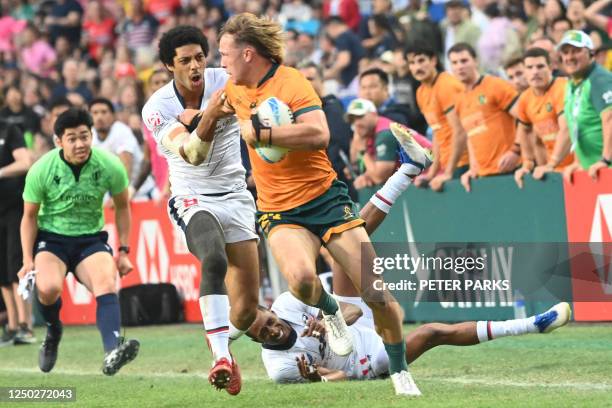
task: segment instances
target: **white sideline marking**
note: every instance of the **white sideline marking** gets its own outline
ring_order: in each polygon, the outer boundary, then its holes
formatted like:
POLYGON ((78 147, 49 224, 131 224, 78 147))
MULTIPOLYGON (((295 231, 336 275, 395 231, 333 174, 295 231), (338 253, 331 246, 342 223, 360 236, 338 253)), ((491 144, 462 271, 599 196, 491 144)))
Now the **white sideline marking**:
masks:
MULTIPOLYGON (((434 382, 442 382, 469 385, 499 386, 525 388, 567 388, 581 390, 597 390, 599 391, 612 390, 612 384, 608 383, 584 383, 566 382, 546 383, 524 382, 463 377, 447 378, 429 377, 421 376, 415 381, 434 382)), ((144 373, 140 372, 123 372, 117 375, 128 377, 157 378, 198 378, 207 380, 207 373, 190 372, 186 373, 172 372, 144 373)), ((87 371, 68 369, 54 369, 52 373, 63 375, 86 376, 96 376, 103 377, 102 371, 87 371)), ((36 368, 10 367, 1 367, 0 372, 7 373, 40 374, 40 370, 36 368)), ((243 380, 267 380, 268 378, 264 376, 243 376, 243 380)))

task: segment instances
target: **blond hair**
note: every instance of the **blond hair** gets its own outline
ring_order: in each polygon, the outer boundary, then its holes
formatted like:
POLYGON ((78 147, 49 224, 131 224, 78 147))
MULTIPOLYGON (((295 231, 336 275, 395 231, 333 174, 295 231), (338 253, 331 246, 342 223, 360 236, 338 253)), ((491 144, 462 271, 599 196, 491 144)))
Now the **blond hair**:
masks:
POLYGON ((227 21, 221 30, 219 37, 225 34, 232 35, 234 40, 238 44, 247 44, 255 48, 258 54, 279 64, 283 62, 284 50, 283 31, 281 26, 277 23, 265 17, 260 18, 250 13, 242 13, 233 16, 227 21))

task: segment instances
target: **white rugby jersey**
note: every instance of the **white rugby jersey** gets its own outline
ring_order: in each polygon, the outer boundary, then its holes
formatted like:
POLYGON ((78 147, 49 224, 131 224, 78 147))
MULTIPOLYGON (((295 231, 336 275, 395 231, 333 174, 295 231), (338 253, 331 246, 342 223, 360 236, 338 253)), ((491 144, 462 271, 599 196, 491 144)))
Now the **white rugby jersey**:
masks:
POLYGON ((278 297, 273 304, 271 310, 275 312, 278 317, 290 324, 294 331, 290 337, 291 342, 287 345, 279 346, 262 345, 262 359, 268 375, 272 380, 279 383, 300 382, 307 381, 301 377, 297 365, 296 358, 303 354, 310 363, 334 370, 343 370, 349 379, 371 379, 388 372, 388 363, 377 357, 384 352, 384 346, 381 339, 374 329, 356 323, 348 328, 353 337, 353 352, 346 356, 340 356, 334 353, 327 344, 326 339, 319 339, 312 337, 300 337, 310 316, 316 318, 319 314, 319 309, 305 304, 286 291, 278 297))
MULTIPOLYGON (((185 109, 183 98, 179 95, 173 79, 153 94, 146 103, 142 111, 142 115, 145 126, 152 132, 160 150, 165 157, 169 165, 169 173, 172 195, 212 194, 239 191, 246 188, 245 171, 241 160, 239 127, 235 114, 218 120, 216 126, 214 139, 206 159, 200 166, 194 166, 186 162, 179 156, 171 152, 161 144, 161 136, 164 130, 178 122, 178 117, 185 109)), ((228 76, 223 68, 206 68, 204 74, 205 89, 200 108, 205 108, 212 93, 224 87, 228 76)))

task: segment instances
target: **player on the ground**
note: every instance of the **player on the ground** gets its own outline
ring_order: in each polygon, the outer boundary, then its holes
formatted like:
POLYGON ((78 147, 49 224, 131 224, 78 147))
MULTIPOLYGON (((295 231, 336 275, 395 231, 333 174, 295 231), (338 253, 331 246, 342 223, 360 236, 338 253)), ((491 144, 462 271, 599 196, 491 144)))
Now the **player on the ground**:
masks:
POLYGON ((142 114, 145 125, 150 129, 168 162, 172 197, 169 202, 169 216, 184 232, 189 250, 201 261, 200 307, 207 338, 214 360, 208 379, 213 386, 234 395, 240 393, 241 381, 239 368, 229 349, 229 339, 237 336, 247 329, 255 317, 259 289, 257 239, 255 231, 255 206, 252 196, 246 188, 245 171, 241 163, 239 127, 233 112, 224 107, 222 92, 228 76, 223 69, 206 68, 206 59, 209 49, 207 40, 198 28, 189 26, 179 26, 162 35, 159 45, 160 59, 173 75, 173 80, 154 93, 144 106, 142 114))
MULTIPOLYGON (((330 348, 340 355, 351 354, 353 347, 351 336, 335 299, 323 289, 315 273, 315 260, 323 243, 334 258, 350 276, 351 281, 372 308, 377 326, 384 340, 390 363, 390 372, 396 394, 413 395, 420 394, 410 375, 404 358, 405 348, 402 333, 402 309, 388 292, 377 291, 373 288, 374 274, 361 274, 362 259, 365 265, 372 263, 375 253, 345 185, 338 181, 325 153, 325 148, 329 140, 329 132, 319 99, 309 82, 297 70, 283 65, 283 48, 282 29, 277 23, 245 13, 231 17, 222 29, 219 48, 222 66, 227 69, 230 79, 225 90, 228 100, 241 122, 241 133, 249 148, 249 153, 258 194, 258 219, 268 236, 272 251, 282 273, 288 281, 291 293, 305 303, 321 308, 328 331, 330 348), (253 110, 271 95, 288 104, 297 123, 271 128, 252 118, 253 110), (277 163, 266 163, 253 148, 258 143, 285 147, 291 150, 283 160, 277 163)), ((429 164, 430 158, 423 148, 414 149, 415 141, 410 136, 400 141, 411 158, 407 175, 418 176, 429 164)))
POLYGON ((47 326, 47 333, 39 354, 39 367, 44 372, 50 372, 57 361, 58 346, 62 336, 62 325, 59 317, 63 282, 67 272, 73 272, 78 280, 97 298, 96 322, 102 337, 105 354, 102 371, 107 375, 114 375, 123 365, 135 359, 139 349, 139 341, 120 339, 120 311, 117 293, 117 270, 122 277, 134 268, 127 256, 131 222, 128 198, 128 180, 126 171, 119 159, 114 155, 92 147, 92 119, 87 112, 72 107, 58 117, 53 128, 59 148, 48 152, 37 161, 27 174, 24 194, 24 213, 21 225, 21 242, 23 254, 23 266, 18 275, 22 279, 29 271, 36 271, 36 285, 42 316, 47 326), (108 191, 112 196, 116 213, 115 220, 120 245, 117 260, 113 259, 112 250, 107 243, 108 234, 104 232, 103 199, 108 191))
MULTIPOLYGON (((375 331, 371 311, 359 297, 340 297, 341 307, 354 340, 354 349, 351 354, 344 356, 337 355, 328 347, 325 327, 320 321, 320 310, 305 304, 286 291, 276 299, 269 311, 261 307, 257 317, 247 334, 256 341, 262 343, 262 359, 269 377, 279 383, 374 379, 387 376, 389 372, 389 361, 381 338, 375 331)), ((544 313, 521 319, 502 321, 475 321, 452 324, 431 323, 422 325, 408 334, 405 339, 406 348, 405 357, 406 363, 410 364, 427 351, 439 345, 450 345, 463 346, 474 345, 506 336, 515 336, 532 333, 548 333, 566 324, 572 315, 569 304, 563 302, 556 305, 544 313)))

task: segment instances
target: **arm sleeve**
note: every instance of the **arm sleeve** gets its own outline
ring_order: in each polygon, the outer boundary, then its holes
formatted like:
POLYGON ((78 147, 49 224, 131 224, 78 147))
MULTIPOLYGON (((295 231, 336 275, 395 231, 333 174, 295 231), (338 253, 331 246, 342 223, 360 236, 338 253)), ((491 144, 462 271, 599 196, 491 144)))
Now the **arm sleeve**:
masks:
POLYGON ((518 120, 525 125, 530 126, 531 126, 531 122, 528 117, 526 109, 527 105, 527 100, 528 96, 526 92, 524 92, 519 98, 517 102, 517 112, 518 120))
POLYGON ((282 98, 288 105, 293 113, 295 118, 304 113, 314 110, 321 109, 322 103, 309 81, 306 80, 301 73, 295 71, 287 85, 282 89, 287 92, 286 97, 282 98))
POLYGON ((390 161, 395 162, 397 159, 397 152, 398 146, 396 140, 390 130, 384 130, 376 135, 375 145, 376 151, 376 161, 390 161))
POLYGON ((591 102, 595 110, 600 114, 604 111, 612 109, 612 73, 607 72, 592 77, 591 82, 591 102))
POLYGON ((517 92, 510 83, 500 78, 495 78, 495 82, 492 81, 493 93, 495 96, 495 101, 497 106, 501 109, 505 111, 509 111, 517 100, 518 96, 517 92))
POLYGON ((145 127, 152 132, 154 138, 157 143, 161 143, 161 138, 165 131, 179 121, 175 118, 164 115, 162 108, 153 103, 149 102, 142 108, 142 117, 145 127))
POLYGON ((125 168, 120 160, 117 156, 111 155, 109 154, 107 157, 106 167, 110 172, 111 176, 110 181, 109 191, 113 196, 123 191, 129 185, 129 181, 127 173, 125 168))
POLYGON ((454 108, 457 98, 461 94, 462 90, 462 85, 457 81, 444 77, 444 83, 441 87, 437 87, 438 91, 436 95, 437 100, 440 108, 443 113, 446 114, 454 108))
POLYGON ((26 176, 25 185, 22 197, 25 202, 33 203, 38 204, 42 203, 44 196, 42 185, 42 179, 41 175, 47 172, 39 170, 43 167, 45 161, 41 160, 33 165, 29 170, 26 176))

